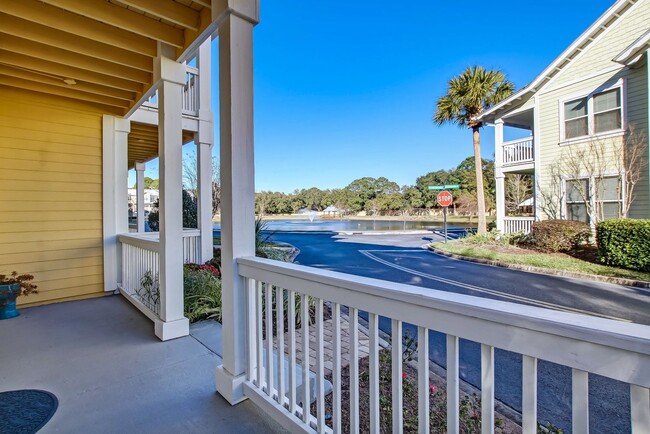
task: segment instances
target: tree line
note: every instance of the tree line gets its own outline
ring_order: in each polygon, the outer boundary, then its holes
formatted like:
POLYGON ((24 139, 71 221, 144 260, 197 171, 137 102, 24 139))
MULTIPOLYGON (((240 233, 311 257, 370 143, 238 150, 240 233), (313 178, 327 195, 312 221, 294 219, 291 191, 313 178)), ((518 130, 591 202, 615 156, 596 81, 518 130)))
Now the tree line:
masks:
MULTIPOLYGON (((465 159, 455 168, 430 172, 417 178, 415 185, 400 186, 395 182, 383 177, 364 177, 355 180, 343 188, 322 190, 316 187, 305 189, 298 189, 291 193, 264 191, 256 193, 256 212, 261 215, 296 213, 301 210, 322 211, 329 206, 333 206, 348 213, 357 213, 362 211, 375 215, 425 215, 437 208, 436 197, 438 192, 427 188, 432 185, 459 184, 462 188, 453 191, 456 212, 471 215, 478 213, 478 207, 474 157, 470 156, 465 159)), ((494 164, 492 160, 482 159, 483 187, 488 209, 494 209, 495 195, 494 164)))

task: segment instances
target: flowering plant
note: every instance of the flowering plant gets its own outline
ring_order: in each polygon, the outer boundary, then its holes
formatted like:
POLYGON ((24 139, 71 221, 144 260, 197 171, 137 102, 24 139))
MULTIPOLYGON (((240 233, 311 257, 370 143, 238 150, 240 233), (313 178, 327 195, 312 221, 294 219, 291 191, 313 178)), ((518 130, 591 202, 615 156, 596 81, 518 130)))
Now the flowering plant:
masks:
MULTIPOLYGON (((26 296, 33 293, 37 293, 37 286, 30 282, 34 279, 34 276, 29 274, 23 274, 19 275, 16 271, 14 271, 8 275, 0 274, 0 285, 20 284, 20 289, 14 293, 16 297, 19 296, 26 296)), ((0 308, 7 304, 11 300, 8 298, 3 298, 0 302, 0 308)))

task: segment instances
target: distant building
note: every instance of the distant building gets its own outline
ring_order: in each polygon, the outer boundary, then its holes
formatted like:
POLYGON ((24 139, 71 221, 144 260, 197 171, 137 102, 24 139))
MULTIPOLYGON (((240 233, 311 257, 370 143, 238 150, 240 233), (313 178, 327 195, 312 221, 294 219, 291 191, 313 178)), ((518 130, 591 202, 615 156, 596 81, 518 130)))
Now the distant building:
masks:
MULTIPOLYGON (((159 197, 159 190, 155 189, 144 189, 144 206, 145 214, 148 214, 154 208, 154 204, 158 201, 159 197)), ((135 215, 136 211, 137 195, 137 190, 134 188, 130 188, 128 191, 128 197, 129 213, 135 215)))

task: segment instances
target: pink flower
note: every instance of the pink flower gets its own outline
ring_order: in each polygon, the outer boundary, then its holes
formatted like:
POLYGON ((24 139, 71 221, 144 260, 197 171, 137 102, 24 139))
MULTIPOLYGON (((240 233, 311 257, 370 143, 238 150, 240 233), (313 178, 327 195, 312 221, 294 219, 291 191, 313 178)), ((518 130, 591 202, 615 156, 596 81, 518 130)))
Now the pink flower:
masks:
POLYGON ((402 378, 406 378, 407 375, 404 371, 402 374, 402 378))
POLYGON ((430 385, 429 388, 431 393, 436 393, 437 389, 438 388, 434 385, 430 385))
POLYGON ((473 418, 478 419, 480 416, 478 412, 479 411, 474 411, 472 415, 473 418))

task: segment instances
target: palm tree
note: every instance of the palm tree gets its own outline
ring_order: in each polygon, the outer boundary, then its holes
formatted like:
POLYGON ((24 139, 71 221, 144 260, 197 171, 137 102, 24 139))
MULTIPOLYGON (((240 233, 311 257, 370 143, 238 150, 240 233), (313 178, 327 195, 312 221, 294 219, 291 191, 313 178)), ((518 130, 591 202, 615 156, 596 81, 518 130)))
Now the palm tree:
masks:
POLYGON ((484 124, 475 118, 483 112, 512 94, 514 87, 513 83, 507 80, 504 74, 498 70, 487 70, 481 66, 467 67, 460 75, 449 80, 446 94, 438 99, 435 113, 432 120, 438 125, 449 123, 471 129, 473 133, 473 140, 477 191, 478 233, 486 233, 485 204, 479 130, 484 124))

